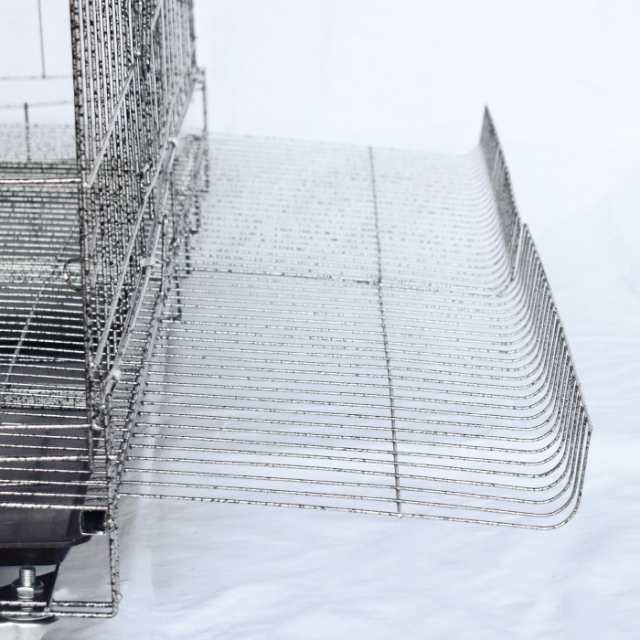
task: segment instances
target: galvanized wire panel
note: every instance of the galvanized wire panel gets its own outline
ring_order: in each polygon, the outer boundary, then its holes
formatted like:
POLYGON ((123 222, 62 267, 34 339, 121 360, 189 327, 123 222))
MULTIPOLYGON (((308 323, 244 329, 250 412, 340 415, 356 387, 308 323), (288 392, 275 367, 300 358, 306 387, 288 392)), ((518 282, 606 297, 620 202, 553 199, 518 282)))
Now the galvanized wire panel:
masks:
MULTIPOLYGON (((558 527, 575 512, 580 498, 590 427, 564 335, 544 272, 529 233, 518 219, 502 154, 487 115, 480 148, 465 156, 448 157, 412 152, 222 136, 211 141, 211 189, 204 204, 200 229, 182 268, 161 336, 147 362, 144 400, 131 425, 126 426, 127 407, 113 402, 114 419, 128 434, 128 452, 121 494, 325 509, 536 527, 558 527)), ((134 383, 134 366, 122 378, 134 383)))

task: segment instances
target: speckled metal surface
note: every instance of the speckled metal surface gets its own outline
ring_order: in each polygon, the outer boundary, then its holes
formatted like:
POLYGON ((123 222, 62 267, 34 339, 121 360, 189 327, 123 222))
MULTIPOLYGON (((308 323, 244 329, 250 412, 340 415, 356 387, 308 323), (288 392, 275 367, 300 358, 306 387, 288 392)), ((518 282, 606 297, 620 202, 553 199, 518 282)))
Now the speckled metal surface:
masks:
POLYGON ((580 500, 590 426, 562 327, 532 238, 518 217, 504 158, 487 111, 478 148, 465 156, 449 157, 402 151, 225 136, 211 140, 210 192, 203 206, 201 227, 181 273, 179 291, 150 362, 144 401, 134 424, 122 490, 123 494, 442 519, 535 528, 556 528, 574 515, 580 500))

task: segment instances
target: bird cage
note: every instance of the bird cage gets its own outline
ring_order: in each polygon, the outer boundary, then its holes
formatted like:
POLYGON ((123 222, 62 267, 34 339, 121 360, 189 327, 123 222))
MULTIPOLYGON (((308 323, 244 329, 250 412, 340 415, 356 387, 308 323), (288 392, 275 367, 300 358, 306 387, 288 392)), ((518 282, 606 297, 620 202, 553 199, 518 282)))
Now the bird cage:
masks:
POLYGON ((413 151, 232 136, 207 137, 204 74, 196 65, 192 3, 182 0, 103 2, 71 0, 75 150, 74 162, 27 161, 0 164, 2 262, 0 268, 1 401, 0 456, 3 519, 0 546, 6 564, 20 568, 18 580, 3 589, 2 615, 26 619, 47 616, 113 616, 119 599, 118 504, 122 496, 272 506, 538 529, 558 528, 574 515, 580 504, 591 428, 566 338, 535 243, 516 208, 506 162, 489 112, 485 110, 478 147, 466 155, 449 157, 413 151), (71 547, 100 535, 108 544, 109 598, 65 600, 54 595, 57 570, 71 547), (198 125, 191 124, 190 105, 201 91, 198 125))

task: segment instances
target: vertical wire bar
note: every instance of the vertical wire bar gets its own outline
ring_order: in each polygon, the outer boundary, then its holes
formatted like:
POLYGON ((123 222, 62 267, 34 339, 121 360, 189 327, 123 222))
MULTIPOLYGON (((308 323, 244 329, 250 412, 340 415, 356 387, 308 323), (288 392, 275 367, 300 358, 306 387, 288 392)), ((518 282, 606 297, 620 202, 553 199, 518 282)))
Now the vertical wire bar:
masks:
POLYGON ((370 168, 373 207, 376 243, 377 273, 376 286, 384 353, 389 400, 389 410, 390 414, 395 493, 397 513, 402 513, 402 503, 400 489, 400 474, 398 456, 395 408, 393 381, 391 372, 388 337, 382 287, 383 276, 382 271, 382 250, 380 232, 379 212, 374 156, 372 147, 368 147, 368 153, 370 168))
POLYGON ((25 138, 25 147, 26 161, 29 162, 31 161, 31 151, 30 130, 29 109, 28 102, 25 102, 23 106, 24 114, 25 138))
POLYGON ((46 69, 45 60, 44 41, 43 28, 42 11, 41 0, 37 0, 37 1, 39 32, 40 56, 41 60, 41 75, 42 79, 46 79, 46 69))

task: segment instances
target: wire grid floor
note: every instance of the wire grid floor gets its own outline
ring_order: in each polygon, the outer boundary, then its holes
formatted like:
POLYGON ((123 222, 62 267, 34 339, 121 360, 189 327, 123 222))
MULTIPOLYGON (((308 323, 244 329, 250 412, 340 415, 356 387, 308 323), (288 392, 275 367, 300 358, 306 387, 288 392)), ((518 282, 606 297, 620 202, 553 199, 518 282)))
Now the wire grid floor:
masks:
MULTIPOLYGON (((571 517, 579 504, 590 427, 555 306, 529 231, 523 226, 515 264, 507 254, 496 198, 482 149, 455 158, 405 151, 239 137, 216 137, 210 141, 210 190, 155 351, 147 365, 145 398, 132 426, 121 494, 423 517, 542 528, 559 526, 571 517)), ((115 422, 125 423, 127 406, 113 402, 115 422)), ((122 381, 132 383, 139 370, 131 364, 122 381)))

